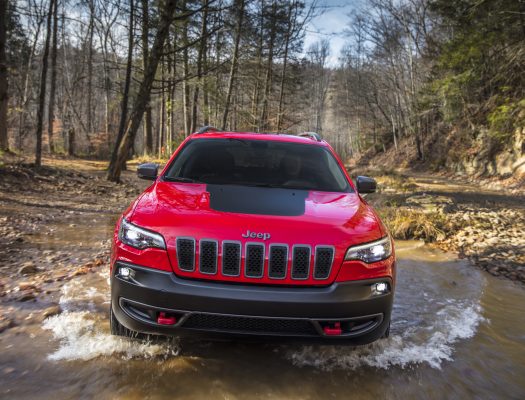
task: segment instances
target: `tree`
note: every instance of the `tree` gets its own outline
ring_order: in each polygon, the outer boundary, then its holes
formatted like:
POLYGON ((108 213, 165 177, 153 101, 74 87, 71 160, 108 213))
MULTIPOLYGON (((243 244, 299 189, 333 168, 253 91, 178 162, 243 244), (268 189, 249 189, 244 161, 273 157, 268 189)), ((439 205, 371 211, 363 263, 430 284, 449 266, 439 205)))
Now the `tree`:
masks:
POLYGON ((57 51, 58 43, 57 45, 58 27, 58 0, 55 0, 56 3, 54 7, 53 14, 53 26, 51 54, 51 71, 50 88, 48 112, 48 134, 49 148, 51 153, 55 152, 55 148, 53 139, 54 123, 54 114, 55 98, 57 75, 57 51))
POLYGON ((238 2, 235 2, 235 7, 238 11, 237 14, 237 20, 234 37, 234 47, 228 83, 226 98, 224 106, 224 111, 222 121, 222 129, 226 129, 228 116, 233 88, 235 76, 238 67, 239 47, 241 36, 241 30, 243 22, 245 2, 244 0, 238 0, 238 2))
POLYGON ((35 162, 35 166, 39 167, 41 166, 42 150, 42 136, 44 112, 46 91, 48 65, 49 45, 51 34, 51 29, 53 13, 56 6, 56 0, 50 0, 49 5, 49 10, 47 16, 46 35, 42 60, 42 67, 40 85, 39 103, 38 108, 37 117, 36 140, 35 162))
POLYGON ((115 169, 115 165, 117 161, 118 150, 124 135, 127 121, 128 111, 128 104, 131 82, 133 56, 134 40, 134 0, 130 0, 129 3, 130 8, 129 11, 129 26, 128 47, 128 51, 126 67, 126 73, 122 99, 121 104, 121 112, 119 126, 115 144, 114 144, 108 169, 111 171, 115 169))
POLYGON ((114 166, 108 173, 108 180, 116 182, 120 180, 121 171, 126 161, 135 139, 135 137, 141 123, 142 116, 150 99, 151 92, 158 64, 162 56, 165 41, 169 34, 170 26, 173 20, 177 2, 176 0, 165 0, 161 12, 158 29, 155 38, 147 63, 147 67, 131 112, 130 121, 118 150, 117 161, 114 166))
MULTIPOLYGON (((145 75, 147 68, 147 64, 149 56, 149 0, 142 0, 142 44, 143 54, 142 52, 143 69, 145 75)), ((146 105, 145 114, 144 126, 145 140, 145 152, 149 154, 153 153, 153 142, 152 119, 152 113, 151 106, 148 101, 148 104, 146 105)))
POLYGON ((7 123, 8 99, 8 77, 6 53, 6 43, 7 39, 6 35, 7 13, 7 0, 0 0, 0 150, 5 151, 9 150, 8 140, 7 123))

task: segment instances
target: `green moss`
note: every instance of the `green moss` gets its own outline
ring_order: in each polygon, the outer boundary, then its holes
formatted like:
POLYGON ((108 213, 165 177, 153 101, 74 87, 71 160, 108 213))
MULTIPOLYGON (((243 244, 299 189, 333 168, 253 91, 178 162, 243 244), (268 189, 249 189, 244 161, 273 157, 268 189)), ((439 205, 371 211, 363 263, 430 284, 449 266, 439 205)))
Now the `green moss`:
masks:
POLYGON ((515 129, 524 126, 524 118, 520 116, 525 109, 525 98, 517 101, 513 101, 509 98, 504 98, 502 101, 503 103, 493 109, 487 116, 487 121, 489 129, 489 133, 491 137, 501 144, 506 144, 512 139, 515 129))

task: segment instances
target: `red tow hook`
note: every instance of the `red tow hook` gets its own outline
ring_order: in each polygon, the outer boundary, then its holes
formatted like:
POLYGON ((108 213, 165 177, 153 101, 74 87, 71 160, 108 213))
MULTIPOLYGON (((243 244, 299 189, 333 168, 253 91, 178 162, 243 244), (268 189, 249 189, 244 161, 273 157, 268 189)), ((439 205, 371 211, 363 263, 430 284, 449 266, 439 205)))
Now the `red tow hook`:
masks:
POLYGON ((332 325, 334 326, 324 326, 323 329, 325 335, 334 336, 341 335, 342 333, 341 323, 340 322, 336 322, 332 325))
POLYGON ((167 316, 165 312, 160 312, 158 317, 157 319, 157 323, 163 325, 172 325, 176 324, 177 320, 176 317, 172 316, 167 316))

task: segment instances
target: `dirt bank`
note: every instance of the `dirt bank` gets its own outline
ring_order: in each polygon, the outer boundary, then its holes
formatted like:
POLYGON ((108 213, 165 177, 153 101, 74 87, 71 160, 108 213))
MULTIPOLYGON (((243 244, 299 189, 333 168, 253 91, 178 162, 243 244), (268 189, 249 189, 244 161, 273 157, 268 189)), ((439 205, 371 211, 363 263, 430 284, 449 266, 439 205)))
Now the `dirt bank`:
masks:
POLYGON ((525 198, 522 187, 515 187, 511 192, 501 187, 502 183, 495 181, 490 186, 484 182, 476 182, 454 179, 444 176, 430 176, 420 173, 409 173, 366 171, 361 170, 354 173, 375 175, 379 183, 379 192, 368 199, 380 212, 395 238, 400 239, 420 239, 430 242, 444 250, 457 252, 460 257, 466 257, 475 265, 495 276, 500 276, 525 283, 525 198))
POLYGON ((63 283, 77 276, 95 272, 107 267, 109 260, 109 240, 116 216, 139 194, 144 185, 129 172, 125 174, 122 184, 109 183, 104 178, 104 163, 74 159, 55 159, 44 159, 44 166, 36 169, 20 160, 0 166, 0 332, 8 328, 31 323, 60 312, 58 293, 63 283), (72 241, 77 244, 73 250, 64 244, 72 241))

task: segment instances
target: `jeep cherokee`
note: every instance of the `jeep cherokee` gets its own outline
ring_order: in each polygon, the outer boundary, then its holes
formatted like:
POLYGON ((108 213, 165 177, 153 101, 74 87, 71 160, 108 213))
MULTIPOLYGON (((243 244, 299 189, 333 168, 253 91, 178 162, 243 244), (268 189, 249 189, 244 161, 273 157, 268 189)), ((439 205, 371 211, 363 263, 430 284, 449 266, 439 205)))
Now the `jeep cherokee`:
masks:
POLYGON ((156 164, 143 164, 138 167, 138 177, 155 181, 130 206, 117 221, 112 248, 110 325, 112 334, 132 337, 137 333, 168 335, 270 337, 312 340, 331 343, 366 344, 388 335, 395 282, 395 263, 393 243, 384 225, 361 195, 376 191, 374 179, 359 176, 353 184, 339 158, 329 144, 314 133, 297 135, 224 132, 206 128, 186 138, 159 175, 156 164))

